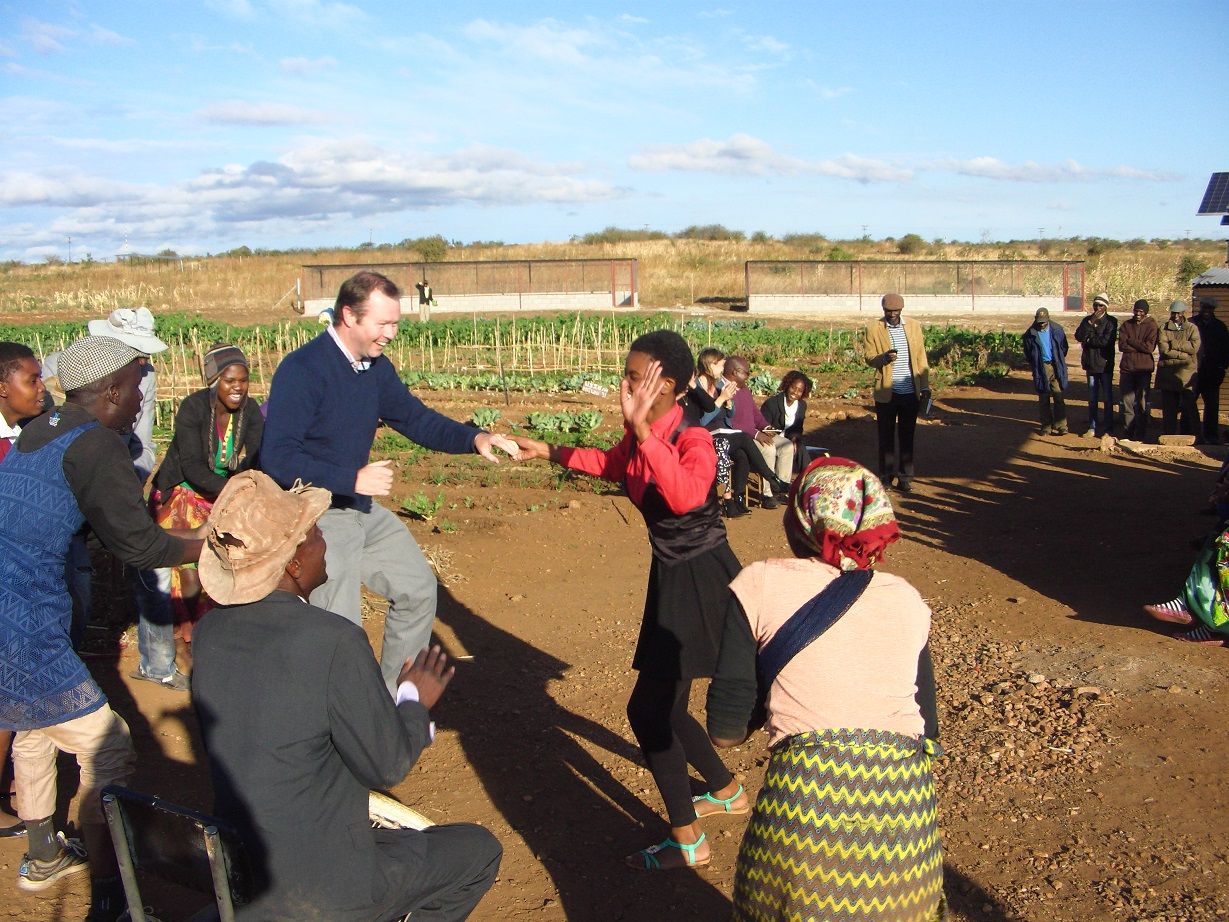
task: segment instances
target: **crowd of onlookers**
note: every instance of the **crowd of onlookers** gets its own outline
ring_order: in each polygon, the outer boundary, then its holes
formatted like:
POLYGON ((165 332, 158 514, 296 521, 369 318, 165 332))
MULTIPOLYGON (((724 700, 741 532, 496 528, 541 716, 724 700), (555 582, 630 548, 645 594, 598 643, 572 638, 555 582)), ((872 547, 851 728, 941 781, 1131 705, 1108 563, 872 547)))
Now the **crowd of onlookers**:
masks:
MULTIPOLYGON (((1116 352, 1120 350, 1119 383, 1123 409, 1122 437, 1142 441, 1147 438, 1151 412, 1150 396, 1153 383, 1161 395, 1162 435, 1192 435, 1199 444, 1220 444, 1219 394, 1229 363, 1229 328, 1216 317, 1217 302, 1207 299, 1200 301, 1198 314, 1191 320, 1186 303, 1177 299, 1170 304, 1168 319, 1160 326, 1150 315, 1150 304, 1142 299, 1133 303, 1132 316, 1120 324, 1109 312, 1109 296, 1100 293, 1093 298, 1093 311, 1082 319, 1074 334, 1082 348, 1081 363, 1088 382, 1088 414, 1083 434, 1097 437, 1115 433, 1113 380, 1116 352)), ((1052 322, 1048 309, 1041 308, 1023 337, 1024 355, 1030 367, 1040 407, 1040 434, 1062 435, 1070 431, 1064 395, 1069 383, 1066 361, 1068 345, 1064 328, 1052 322)))

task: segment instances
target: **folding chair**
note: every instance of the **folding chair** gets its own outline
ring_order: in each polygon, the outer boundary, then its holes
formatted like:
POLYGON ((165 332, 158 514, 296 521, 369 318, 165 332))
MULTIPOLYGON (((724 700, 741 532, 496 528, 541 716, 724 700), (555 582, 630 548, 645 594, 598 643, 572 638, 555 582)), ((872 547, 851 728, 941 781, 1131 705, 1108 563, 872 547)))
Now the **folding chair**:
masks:
POLYGON ((103 806, 115 851, 132 922, 148 922, 135 873, 140 870, 214 897, 218 919, 222 922, 234 922, 234 904, 246 902, 250 880, 242 845, 234 831, 215 818, 118 785, 109 785, 102 792, 103 806))
MULTIPOLYGON (((234 922, 234 905, 248 901, 250 878, 242 845, 234 831, 219 819, 113 784, 102 791, 103 805, 118 861, 132 922, 157 922, 145 912, 135 873, 138 869, 199 892, 213 895, 217 907, 207 907, 193 916, 191 922, 234 922)), ((390 797, 374 791, 369 794, 369 814, 373 827, 389 829, 403 828, 420 830, 434 824, 427 817, 390 797)))

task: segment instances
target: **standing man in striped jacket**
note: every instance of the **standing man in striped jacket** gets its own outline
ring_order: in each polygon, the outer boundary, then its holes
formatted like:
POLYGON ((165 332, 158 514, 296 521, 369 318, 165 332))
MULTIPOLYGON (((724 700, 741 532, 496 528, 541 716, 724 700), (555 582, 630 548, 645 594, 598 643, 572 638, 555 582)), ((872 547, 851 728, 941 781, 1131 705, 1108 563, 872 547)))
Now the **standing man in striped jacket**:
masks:
POLYGON ((913 320, 902 320, 904 301, 900 294, 890 293, 882 297, 883 318, 868 325, 864 334, 862 354, 867 364, 878 371, 874 391, 879 450, 878 471, 883 484, 905 493, 910 492, 914 469, 913 459, 916 422, 920 406, 929 400, 929 370, 921 325, 913 320))

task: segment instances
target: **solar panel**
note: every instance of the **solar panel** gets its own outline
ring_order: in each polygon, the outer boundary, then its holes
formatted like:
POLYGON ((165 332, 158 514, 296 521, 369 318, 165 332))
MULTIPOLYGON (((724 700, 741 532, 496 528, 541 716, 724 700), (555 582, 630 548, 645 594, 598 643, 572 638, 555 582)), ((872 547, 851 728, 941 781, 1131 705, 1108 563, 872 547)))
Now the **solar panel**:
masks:
POLYGON ((1197 214, 1222 214, 1229 213, 1229 172, 1219 172, 1212 175, 1197 214))

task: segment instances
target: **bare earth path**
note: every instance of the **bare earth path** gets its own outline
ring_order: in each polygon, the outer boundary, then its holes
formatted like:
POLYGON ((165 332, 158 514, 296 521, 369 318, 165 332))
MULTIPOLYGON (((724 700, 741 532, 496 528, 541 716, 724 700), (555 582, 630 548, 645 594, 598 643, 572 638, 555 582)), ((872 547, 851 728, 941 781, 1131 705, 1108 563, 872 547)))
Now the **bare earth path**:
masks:
MULTIPOLYGON (((916 491, 896 504, 906 538, 891 550, 884 568, 908 577, 931 602, 946 757, 938 764, 950 897, 957 918, 982 920, 1219 919, 1229 916, 1229 797, 1220 777, 1229 755, 1223 702, 1229 689, 1229 650, 1181 646, 1138 614, 1140 604, 1174 595, 1212 518, 1200 515, 1219 459, 1198 455, 1157 462, 1103 454, 1092 440, 1034 436, 1035 402, 1022 375, 995 386, 944 391, 938 421, 920 426, 916 491)), ((451 531, 415 521, 409 526, 437 563, 443 580, 438 634, 453 652, 471 655, 438 711, 438 741, 394 794, 439 821, 476 820, 492 828, 507 850, 500 879, 474 916, 477 920, 717 920, 725 918, 742 818, 712 819, 713 864, 697 873, 639 874, 623 869, 621 856, 662 836, 658 798, 637 757, 623 711, 632 678, 629 668, 649 557, 642 524, 625 497, 554 488, 534 471, 507 464, 493 477, 443 485, 451 531)), ((133 785, 207 810, 209 796, 187 698, 129 679, 134 652, 94 667, 136 735, 140 764, 133 785)), ((87 886, 81 879, 38 899, 13 886, 22 843, 0 840, 0 919, 81 919, 87 886)), ((807 425, 812 442, 873 465, 876 433, 863 403, 817 401, 807 425), (853 410, 858 419, 828 420, 835 410, 853 410)), ((744 561, 786 553, 777 515, 759 510, 730 524, 732 545, 744 561)), ((749 788, 758 788, 766 755, 762 735, 730 756, 749 788)), ((149 891, 161 919, 182 919, 201 901, 166 889, 149 891)), ((427 401, 460 418, 483 401, 472 395, 430 393, 427 401)), ((558 399, 513 396, 525 410, 561 405, 558 399)), ((614 400, 561 398, 563 403, 588 401, 613 419, 614 400)), ((435 485, 405 481, 400 497, 435 485)), ((1084 420, 1079 400, 1070 401, 1073 424, 1084 420)), ((367 623, 378 643, 379 613, 367 623)))

